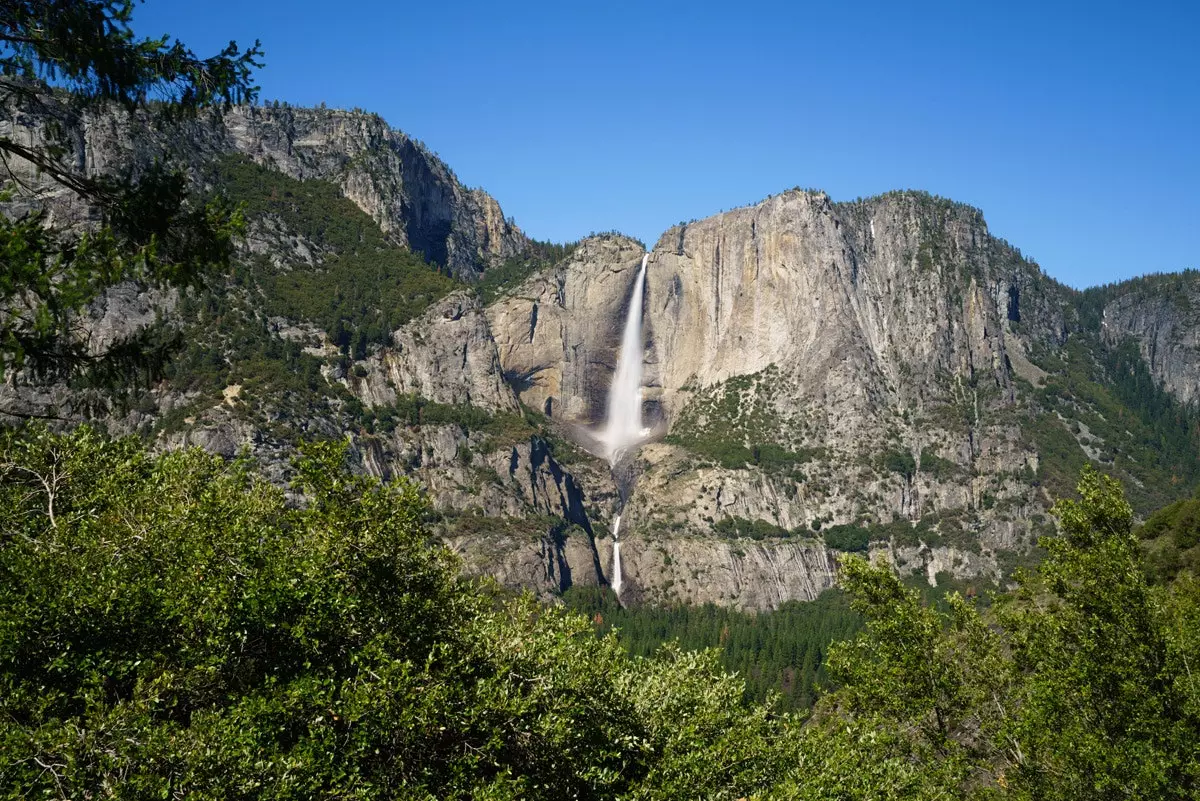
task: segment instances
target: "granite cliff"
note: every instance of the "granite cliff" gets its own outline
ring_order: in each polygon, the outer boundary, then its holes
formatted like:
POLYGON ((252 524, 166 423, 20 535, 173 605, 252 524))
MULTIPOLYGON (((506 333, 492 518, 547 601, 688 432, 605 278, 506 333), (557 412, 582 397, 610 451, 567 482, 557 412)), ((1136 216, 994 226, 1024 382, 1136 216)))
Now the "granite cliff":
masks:
MULTIPOLYGON (((380 116, 359 110, 349 111, 273 104, 269 106, 239 106, 191 120, 168 120, 147 112, 130 113, 119 107, 79 115, 64 105, 34 117, 23 113, 0 115, 0 134, 33 147, 44 138, 48 119, 53 119, 66 130, 72 149, 62 158, 87 175, 136 173, 155 161, 186 164, 197 181, 208 179, 208 166, 219 156, 237 153, 298 180, 318 179, 334 183, 345 196, 371 217, 394 243, 418 252, 462 279, 477 279, 482 271, 524 251, 530 243, 521 231, 504 215, 498 203, 484 191, 463 186, 450 168, 420 142, 389 126, 380 116)), ((61 189, 30 169, 20 176, 41 202, 50 202, 58 218, 87 217, 87 209, 74 207, 61 189)))
MULTIPOLYGON (((1053 282, 1014 248, 990 235, 980 211, 919 193, 895 193, 852 203, 834 203, 820 192, 791 191, 754 205, 666 231, 651 251, 645 296, 646 414, 666 437, 640 450, 639 475, 625 519, 630 582, 657 600, 696 600, 694 586, 704 587, 703 599, 758 607, 815 594, 832 582, 819 554, 851 529, 864 545, 929 578, 999 576, 1049 530, 1047 508, 1085 459, 1095 461, 1138 487, 1155 480, 1136 452, 1142 433, 1102 423, 1115 398, 1102 385, 1118 301, 1105 306, 1106 331, 1092 330, 1074 292, 1053 282), (700 549, 708 555, 681 571, 680 555, 700 549), (644 568, 646 553, 666 555, 651 571, 644 568), (775 598, 762 587, 790 587, 775 598)), ((585 431, 597 423, 642 247, 630 239, 607 237, 582 243, 570 259, 524 283, 487 308, 505 373, 523 401, 585 431)), ((1190 394, 1167 379, 1199 363, 1184 344, 1155 374, 1182 407, 1190 394)), ((1159 316, 1195 330, 1188 319, 1161 311, 1159 316)))
POLYGON ((1158 275, 1088 291, 1094 313, 1098 314, 1101 335, 1106 343, 1114 347, 1132 343, 1154 378, 1185 404, 1194 405, 1200 397, 1200 276, 1192 270, 1180 274, 1158 275))

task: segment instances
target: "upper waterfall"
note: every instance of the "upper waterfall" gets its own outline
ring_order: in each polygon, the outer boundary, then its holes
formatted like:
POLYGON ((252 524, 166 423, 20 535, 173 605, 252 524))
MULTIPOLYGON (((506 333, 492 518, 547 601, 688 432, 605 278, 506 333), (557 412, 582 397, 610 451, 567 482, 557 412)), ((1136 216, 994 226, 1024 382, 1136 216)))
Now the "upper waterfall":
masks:
POLYGON ((605 428, 600 436, 608 461, 615 464, 627 449, 644 439, 647 433, 642 424, 642 399, 643 347, 642 327, 644 286, 649 253, 645 253, 642 259, 641 266, 632 291, 618 359, 608 398, 608 410, 605 428))

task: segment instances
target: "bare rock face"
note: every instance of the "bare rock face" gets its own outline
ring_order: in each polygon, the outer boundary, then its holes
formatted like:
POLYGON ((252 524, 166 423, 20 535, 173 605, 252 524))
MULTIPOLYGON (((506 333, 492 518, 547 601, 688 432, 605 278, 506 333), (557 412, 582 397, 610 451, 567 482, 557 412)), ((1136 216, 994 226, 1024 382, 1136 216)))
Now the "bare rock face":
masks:
POLYGON ((1124 293, 1116 295, 1103 306, 1100 334, 1109 345, 1120 346, 1127 339, 1132 339, 1154 379, 1186 405, 1200 400, 1200 281, 1194 273, 1181 276, 1165 276, 1160 280, 1132 286, 1124 293))
POLYGON ((384 232, 464 279, 476 279, 483 270, 525 250, 529 242, 488 193, 462 186, 450 169, 419 142, 388 126, 379 116, 359 111, 266 107, 236 107, 222 118, 218 146, 229 147, 297 179, 320 178, 340 184, 345 195, 379 223, 384 232))
POLYGON ((800 398, 828 410, 837 435, 848 435, 888 408, 916 407, 948 398, 955 383, 984 384, 1006 397, 1010 395, 1009 346, 1023 347, 1021 339, 1007 338, 1011 296, 1019 297, 1021 285, 1037 279, 1037 271, 998 247, 975 209, 902 193, 853 204, 832 204, 825 194, 791 191, 758 204, 670 230, 658 241, 651 259, 647 301, 654 332, 653 355, 666 406, 674 412, 687 400, 686 386, 706 386, 775 366, 794 379, 800 398))
POLYGON ((360 364, 362 377, 350 374, 346 385, 369 406, 387 406, 395 403, 399 394, 415 394, 427 400, 445 404, 467 404, 493 411, 513 411, 517 409, 517 398, 504 380, 496 347, 478 299, 469 291, 454 293, 433 304, 428 310, 393 333, 391 346, 380 350, 360 364))
MULTIPOLYGON (((408 246, 463 280, 476 280, 484 270, 526 250, 529 240, 503 213, 497 202, 482 190, 463 187, 449 167, 417 141, 388 126, 381 117, 367 112, 270 106, 241 106, 190 121, 167 122, 144 113, 131 114, 119 107, 78 117, 65 108, 56 111, 75 149, 65 159, 89 175, 136 173, 157 159, 191 165, 198 176, 203 175, 206 161, 217 155, 239 153, 299 180, 322 179, 335 183, 398 244, 408 246)), ((67 192, 29 168, 28 181, 50 209, 54 225, 88 223, 90 212, 67 192)), ((0 135, 11 136, 24 144, 35 145, 45 137, 46 118, 21 114, 0 120, 0 135)))
POLYGON ((160 318, 169 317, 178 300, 178 291, 171 289, 164 290, 142 287, 130 281, 109 288, 88 310, 88 318, 84 324, 89 333, 89 349, 94 353, 103 353, 119 341, 134 335, 160 318))
POLYGON ((489 576, 504 586, 515 589, 530 590, 547 601, 572 586, 601 586, 609 580, 603 575, 595 542, 584 533, 577 530, 566 535, 545 534, 537 537, 494 532, 486 536, 449 536, 445 543, 461 558, 464 571, 469 575, 489 576))
MULTIPOLYGON (((683 604, 713 603, 745 610, 770 610, 789 600, 812 600, 835 585, 837 566, 833 553, 818 541, 764 543, 689 537, 647 536, 638 533, 620 537, 624 584, 622 598, 626 603, 683 604)), ((599 551, 604 564, 611 564, 611 541, 601 541, 599 551)))

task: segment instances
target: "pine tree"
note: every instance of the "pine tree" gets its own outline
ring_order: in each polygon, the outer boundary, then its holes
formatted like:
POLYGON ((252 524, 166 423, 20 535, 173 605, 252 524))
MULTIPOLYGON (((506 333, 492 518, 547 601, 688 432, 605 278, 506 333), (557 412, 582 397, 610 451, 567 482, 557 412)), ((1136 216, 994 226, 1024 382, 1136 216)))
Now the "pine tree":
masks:
POLYGON ((136 37, 131 28, 132 0, 0 0, 0 107, 7 118, 37 121, 27 130, 16 124, 0 141, 0 261, 0 378, 24 369, 36 379, 84 378, 108 386, 159 373, 177 341, 152 330, 115 342, 98 352, 79 331, 78 314, 113 285, 133 279, 147 285, 185 286, 199 282, 205 273, 228 267, 241 218, 236 208, 220 200, 203 201, 193 196, 184 173, 161 165, 144 165, 137 176, 88 175, 73 163, 70 129, 83 115, 116 106, 170 120, 255 99, 257 90, 250 78, 261 54, 258 43, 244 52, 233 42, 215 56, 201 59, 177 40, 136 37), (39 210, 30 176, 60 187, 92 210, 100 225, 84 233, 47 228, 45 212, 39 210))

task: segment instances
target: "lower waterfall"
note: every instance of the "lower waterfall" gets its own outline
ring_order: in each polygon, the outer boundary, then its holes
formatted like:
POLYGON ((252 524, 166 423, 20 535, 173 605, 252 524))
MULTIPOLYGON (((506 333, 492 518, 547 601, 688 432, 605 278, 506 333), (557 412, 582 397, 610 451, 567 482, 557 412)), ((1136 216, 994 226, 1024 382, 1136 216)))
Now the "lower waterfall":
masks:
POLYGON ((618 534, 621 518, 619 514, 614 516, 613 531, 613 538, 614 536, 611 581, 611 586, 619 599, 622 585, 622 568, 620 558, 620 542, 618 538, 618 534))

